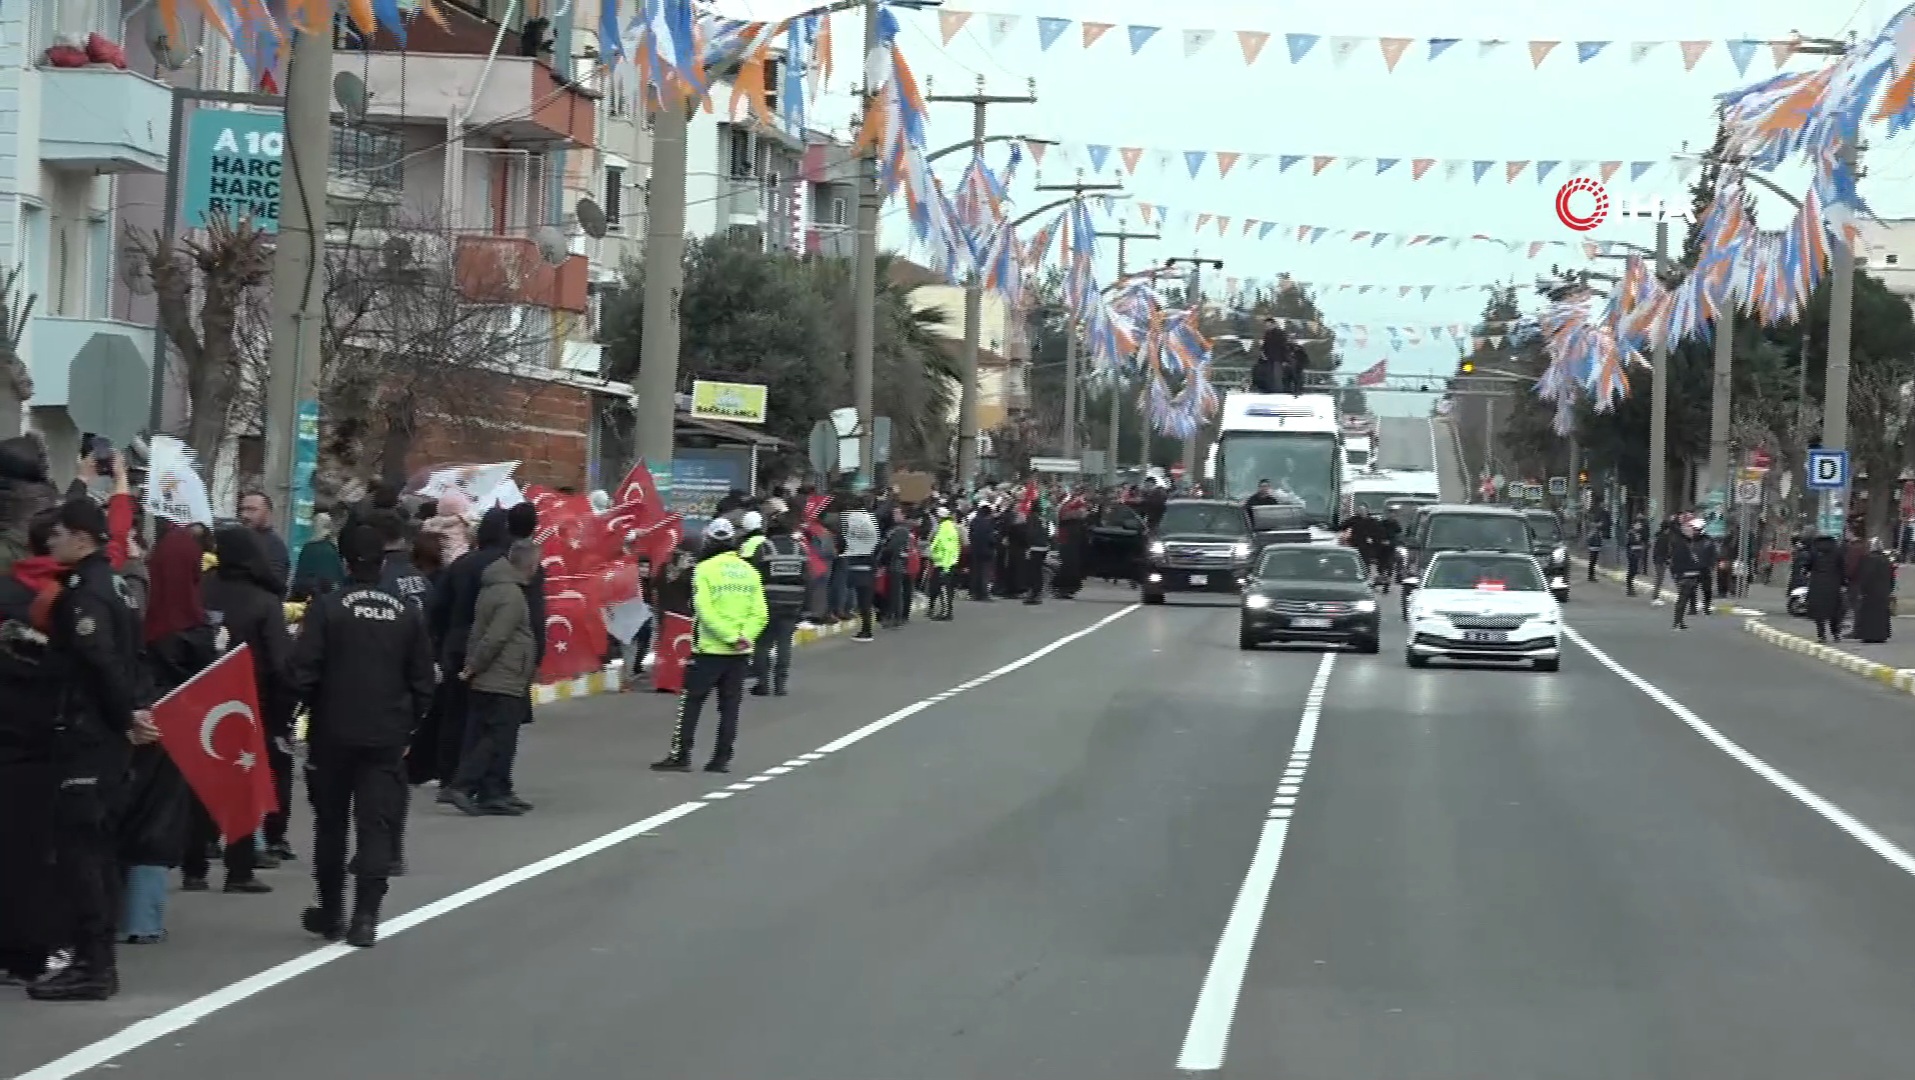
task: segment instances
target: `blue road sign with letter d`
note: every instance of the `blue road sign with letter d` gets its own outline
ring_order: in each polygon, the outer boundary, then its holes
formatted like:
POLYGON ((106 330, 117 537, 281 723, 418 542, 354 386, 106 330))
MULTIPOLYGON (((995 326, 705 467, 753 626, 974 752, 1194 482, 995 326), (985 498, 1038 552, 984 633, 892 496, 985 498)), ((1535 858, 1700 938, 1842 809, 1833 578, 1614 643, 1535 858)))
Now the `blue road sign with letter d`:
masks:
POLYGON ((1808 452, 1806 486, 1812 490, 1836 490, 1847 486, 1849 482, 1849 457, 1845 450, 1831 450, 1813 449, 1808 452))

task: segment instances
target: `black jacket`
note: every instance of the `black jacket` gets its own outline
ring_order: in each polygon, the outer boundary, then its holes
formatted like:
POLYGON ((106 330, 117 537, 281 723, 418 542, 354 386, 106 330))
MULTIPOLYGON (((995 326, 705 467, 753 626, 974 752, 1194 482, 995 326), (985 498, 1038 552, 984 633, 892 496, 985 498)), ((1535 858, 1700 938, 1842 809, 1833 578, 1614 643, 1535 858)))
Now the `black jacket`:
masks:
POLYGON ((1693 539, 1677 534, 1671 536, 1669 543, 1669 572, 1676 579, 1698 576, 1705 570, 1706 548, 1704 540, 1700 537, 1693 539))
POLYGON ((260 704, 267 734, 284 737, 291 733, 293 702, 288 676, 292 644, 286 625, 284 606, 277 593, 273 573, 258 543, 246 529, 226 528, 215 534, 219 564, 214 573, 202 579, 202 601, 210 623, 223 639, 224 649, 231 650, 247 644, 251 651, 260 704))
MULTIPOLYGON (((455 672, 462 669, 484 571, 491 563, 504 556, 510 544, 506 510, 495 507, 484 512, 476 531, 474 546, 444 570, 441 583, 443 608, 436 612, 438 627, 433 637, 440 642, 439 662, 446 671, 455 672)), ((543 610, 535 614, 536 627, 543 627, 543 610)))
POLYGON ((403 549, 394 549, 387 552, 383 566, 379 587, 383 590, 408 601, 423 612, 428 611, 434 584, 433 577, 420 573, 410 560, 410 551, 403 549))
POLYGON ((429 712, 437 683, 423 614, 411 604, 366 582, 352 582, 312 603, 303 619, 291 662, 292 691, 311 708, 310 741, 342 746, 395 748, 410 746, 414 729, 429 712))
POLYGON ((89 732, 90 738, 124 743, 124 735, 132 725, 132 712, 150 703, 140 657, 142 629, 139 617, 120 586, 103 550, 74 565, 62 580, 62 590, 53 607, 50 643, 72 666, 74 677, 67 691, 63 719, 89 732))

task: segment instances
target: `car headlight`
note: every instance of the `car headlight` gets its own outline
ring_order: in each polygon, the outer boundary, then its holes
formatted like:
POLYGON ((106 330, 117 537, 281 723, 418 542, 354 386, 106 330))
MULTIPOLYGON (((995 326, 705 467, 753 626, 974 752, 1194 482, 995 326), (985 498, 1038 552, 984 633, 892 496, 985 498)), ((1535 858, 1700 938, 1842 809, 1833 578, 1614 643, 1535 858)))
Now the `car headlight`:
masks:
POLYGON ((1353 607, 1356 613, 1363 614, 1372 614, 1376 612, 1378 606, 1375 600, 1366 599, 1355 601, 1353 607))
POLYGON ((1271 603, 1270 598, 1262 594, 1252 594, 1245 597, 1244 606, 1249 609, 1260 610, 1268 608, 1271 603))
POLYGON ((1553 550, 1551 557, 1551 561, 1557 563, 1562 563, 1567 561, 1568 555, 1566 548, 1560 545, 1553 550))
POLYGON ((1401 578, 1401 584, 1407 587, 1414 588, 1419 585, 1419 577, 1412 575, 1401 578))
POLYGON ((1151 542, 1148 547, 1148 554, 1155 557, 1160 557, 1164 555, 1166 550, 1165 543, 1160 540, 1151 542))
POLYGON ((1251 553, 1251 544, 1245 541, 1239 541, 1234 545, 1232 550, 1233 558, 1240 560, 1247 560, 1251 553))

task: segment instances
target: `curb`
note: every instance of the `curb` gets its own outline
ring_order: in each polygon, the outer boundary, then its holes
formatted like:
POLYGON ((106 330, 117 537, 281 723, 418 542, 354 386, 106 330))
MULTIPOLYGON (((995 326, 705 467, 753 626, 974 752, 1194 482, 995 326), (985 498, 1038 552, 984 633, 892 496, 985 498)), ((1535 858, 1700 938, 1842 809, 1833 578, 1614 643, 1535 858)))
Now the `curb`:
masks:
MULTIPOLYGON (((1743 607, 1724 601, 1717 601, 1714 605, 1714 614, 1723 615, 1735 615, 1747 617, 1765 617, 1768 613, 1755 609, 1743 607)), ((1626 584, 1627 576, 1624 572, 1600 566, 1596 570, 1599 577, 1618 585, 1626 584)), ((1654 593, 1648 599, 1654 600, 1654 593)))
MULTIPOLYGON (((532 688, 531 700, 535 706, 618 692, 622 666, 614 662, 599 670, 559 682, 535 684, 532 688)), ((829 638, 850 635, 853 623, 841 622, 829 626, 801 628, 794 635, 794 647, 801 647, 829 638)), ((913 616, 925 616, 928 612, 928 599, 918 595, 913 602, 913 616)))
POLYGON ((1812 657, 1902 693, 1915 695, 1915 670, 1894 668, 1776 628, 1757 618, 1748 618, 1744 624, 1744 629, 1758 638, 1785 649, 1812 657))

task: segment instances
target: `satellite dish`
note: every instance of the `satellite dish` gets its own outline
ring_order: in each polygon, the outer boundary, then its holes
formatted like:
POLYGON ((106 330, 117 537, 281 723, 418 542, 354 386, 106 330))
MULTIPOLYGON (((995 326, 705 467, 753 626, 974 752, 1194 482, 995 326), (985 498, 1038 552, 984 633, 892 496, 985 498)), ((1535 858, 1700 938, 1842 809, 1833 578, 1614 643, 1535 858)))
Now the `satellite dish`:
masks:
POLYGON ((398 270, 410 265, 413 259, 413 248, 411 242, 403 236, 394 235, 387 238, 381 247, 387 270, 398 270))
POLYGON ((363 120, 368 108, 369 96, 366 86, 360 77, 348 71, 340 71, 335 74, 333 81, 333 94, 348 123, 357 124, 363 120))
POLYGON ((547 225, 538 229, 534 235, 534 239, 544 260, 551 265, 562 265, 571 254, 565 237, 561 231, 553 226, 547 225))
POLYGON ((166 31, 165 20, 150 19, 146 39, 146 44, 156 66, 167 72, 177 71, 191 61, 193 53, 182 52, 174 45, 166 31))
POLYGON ((604 210, 593 200, 588 197, 581 197, 575 206, 575 216, 582 230, 589 236, 602 239, 607 233, 609 224, 604 210))

